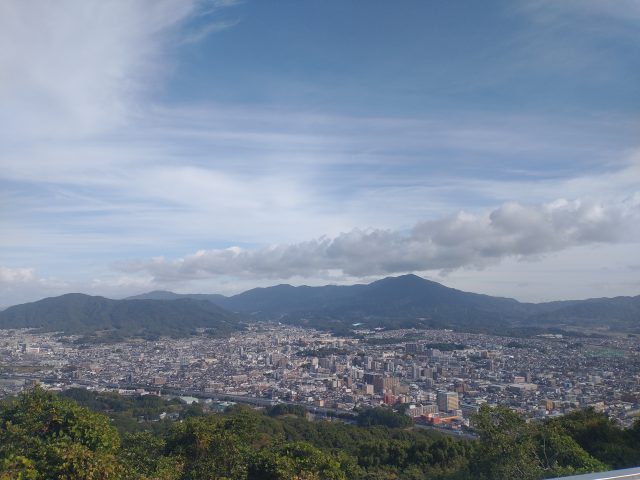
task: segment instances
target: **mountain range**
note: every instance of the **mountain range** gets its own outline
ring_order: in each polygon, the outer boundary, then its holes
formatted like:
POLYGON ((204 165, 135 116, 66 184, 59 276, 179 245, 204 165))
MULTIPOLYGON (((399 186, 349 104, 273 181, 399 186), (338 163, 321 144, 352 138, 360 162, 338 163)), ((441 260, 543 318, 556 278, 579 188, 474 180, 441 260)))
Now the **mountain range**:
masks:
POLYGON ((389 277, 372 283, 347 286, 330 285, 318 287, 282 285, 252 289, 234 296, 211 294, 178 294, 166 291, 155 291, 121 300, 115 300, 78 294, 70 294, 12 307, 0 313, 0 328, 34 327, 49 330, 80 332, 96 330, 114 330, 123 334, 145 334, 184 335, 198 328, 209 328, 222 335, 242 327, 242 321, 273 320, 331 330, 341 333, 352 329, 355 323, 370 327, 428 327, 451 328, 470 331, 506 332, 538 330, 542 331, 562 327, 608 327, 616 331, 640 332, 640 296, 552 302, 535 304, 519 302, 513 299, 463 292, 414 275, 404 275, 397 277, 389 277))
POLYGON ((102 297, 73 293, 15 306, 0 312, 0 328, 34 328, 44 331, 62 331, 69 334, 76 334, 113 340, 131 337, 157 338, 161 336, 183 337, 200 328, 209 330, 212 335, 223 336, 242 328, 241 317, 224 309, 209 301, 184 298, 169 301, 152 299, 138 300, 115 300, 102 297))

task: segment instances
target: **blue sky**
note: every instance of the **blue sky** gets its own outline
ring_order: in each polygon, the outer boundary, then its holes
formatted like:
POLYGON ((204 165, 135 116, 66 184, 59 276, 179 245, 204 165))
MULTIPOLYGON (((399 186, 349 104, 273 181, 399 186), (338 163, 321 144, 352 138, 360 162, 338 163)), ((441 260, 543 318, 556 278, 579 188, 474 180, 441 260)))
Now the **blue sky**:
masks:
POLYGON ((640 244, 640 32, 640 1, 603 2, 594 0, 460 1, 212 1, 13 2, 0 5, 0 265, 0 307, 71 291, 119 297, 159 288, 185 292, 234 293, 255 286, 285 282, 296 284, 350 283, 413 272, 457 288, 532 301, 639 294, 640 244))

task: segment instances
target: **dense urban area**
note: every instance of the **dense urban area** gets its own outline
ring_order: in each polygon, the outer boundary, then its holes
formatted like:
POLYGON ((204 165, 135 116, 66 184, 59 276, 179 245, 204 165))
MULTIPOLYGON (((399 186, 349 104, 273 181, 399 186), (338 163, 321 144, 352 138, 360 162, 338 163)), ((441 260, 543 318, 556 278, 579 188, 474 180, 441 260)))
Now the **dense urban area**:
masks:
POLYGON ((640 387, 638 339, 634 335, 569 337, 546 335, 528 339, 453 332, 449 330, 356 331, 354 337, 336 337, 331 334, 305 328, 266 323, 252 326, 229 339, 212 338, 205 333, 181 339, 139 340, 113 344, 78 344, 78 337, 36 333, 25 330, 5 330, 0 332, 0 391, 3 396, 14 395, 37 382, 49 389, 62 390, 79 387, 99 391, 113 391, 125 395, 176 395, 212 408, 236 402, 266 405, 281 403, 298 404, 319 415, 348 418, 348 414, 366 407, 392 405, 421 424, 461 434, 468 430, 470 417, 483 404, 506 406, 530 418, 549 418, 587 407, 603 412, 623 426, 631 426, 639 408, 640 387))

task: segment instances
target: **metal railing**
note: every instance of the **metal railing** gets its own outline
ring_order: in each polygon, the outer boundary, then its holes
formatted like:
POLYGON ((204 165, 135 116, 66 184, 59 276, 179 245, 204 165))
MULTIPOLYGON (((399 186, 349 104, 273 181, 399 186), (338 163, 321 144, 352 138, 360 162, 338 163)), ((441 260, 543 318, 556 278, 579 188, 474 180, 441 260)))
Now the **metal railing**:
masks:
POLYGON ((552 479, 549 480, 619 480, 640 480, 640 467, 620 470, 579 475, 552 479))

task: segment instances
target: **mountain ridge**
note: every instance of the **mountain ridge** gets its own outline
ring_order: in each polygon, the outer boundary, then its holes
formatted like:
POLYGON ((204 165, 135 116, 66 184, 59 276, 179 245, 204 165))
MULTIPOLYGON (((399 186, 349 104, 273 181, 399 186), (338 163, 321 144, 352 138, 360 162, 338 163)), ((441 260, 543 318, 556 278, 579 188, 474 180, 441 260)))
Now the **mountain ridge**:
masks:
POLYGON ((104 329, 139 335, 149 332, 170 335, 185 335, 197 328, 212 328, 222 334, 227 334, 240 327, 241 319, 277 321, 346 333, 357 323, 367 327, 403 328, 410 327, 453 328, 469 331, 482 331, 502 333, 518 330, 548 330, 564 326, 597 328, 605 326, 615 330, 640 333, 640 296, 603 298, 535 303, 524 303, 514 299, 461 291, 412 274, 395 277, 387 277, 367 284, 311 286, 293 286, 286 284, 256 288, 231 296, 216 294, 177 294, 173 292, 158 290, 118 300, 79 294, 67 294, 9 308, 0 313, 0 328, 16 328, 23 326, 84 333, 104 329))
POLYGON ((151 338, 162 336, 184 336, 199 328, 211 329, 213 334, 224 335, 241 328, 241 317, 225 310, 212 302, 192 299, 160 300, 149 299, 131 300, 118 300, 78 293, 70 293, 55 297, 49 297, 38 301, 10 307, 0 313, 0 328, 35 328, 41 331, 63 331, 68 334, 88 335, 93 336, 99 333, 108 338, 117 339, 129 336, 151 338))
POLYGON ((215 301, 224 308, 262 319, 274 319, 320 327, 325 323, 334 326, 351 321, 370 320, 364 324, 380 323, 384 326, 407 324, 406 320, 424 319, 417 323, 424 326, 443 327, 450 326, 471 329, 486 327, 525 327, 538 326, 548 328, 564 323, 595 326, 598 322, 609 321, 614 328, 635 331, 640 327, 640 296, 569 300, 535 303, 523 302, 507 297, 498 297, 458 290, 412 274, 393 277, 388 277, 366 284, 356 284, 347 286, 329 285, 315 287, 284 284, 251 289, 233 296, 217 296, 215 301))

